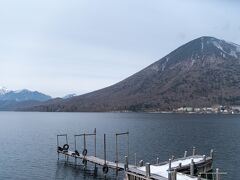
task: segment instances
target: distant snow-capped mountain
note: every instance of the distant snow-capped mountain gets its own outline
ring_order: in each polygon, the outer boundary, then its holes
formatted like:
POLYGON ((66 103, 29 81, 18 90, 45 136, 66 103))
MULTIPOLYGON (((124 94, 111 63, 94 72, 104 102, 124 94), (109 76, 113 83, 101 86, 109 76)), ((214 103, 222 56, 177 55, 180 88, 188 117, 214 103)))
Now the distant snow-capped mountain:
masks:
POLYGON ((3 95, 7 93, 8 92, 9 92, 7 88, 5 87, 1 87, 0 85, 0 95, 3 95))
POLYGON ((40 92, 36 91, 31 91, 26 89, 14 91, 13 90, 9 90, 6 88, 5 87, 1 87, 0 90, 0 101, 14 101, 18 102, 29 101, 38 101, 42 102, 51 99, 51 97, 40 92))

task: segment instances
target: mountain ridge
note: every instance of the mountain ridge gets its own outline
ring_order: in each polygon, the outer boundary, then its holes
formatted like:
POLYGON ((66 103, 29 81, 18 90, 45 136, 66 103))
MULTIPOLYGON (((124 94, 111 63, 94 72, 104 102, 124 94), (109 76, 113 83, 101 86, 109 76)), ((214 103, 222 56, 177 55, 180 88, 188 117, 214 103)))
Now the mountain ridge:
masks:
POLYGON ((123 80, 111 86, 92 92, 83 95, 60 101, 57 103, 50 103, 33 107, 28 110, 45 111, 123 111, 127 110, 134 111, 155 111, 170 110, 184 106, 190 106, 194 107, 209 106, 217 104, 240 104, 240 46, 236 44, 232 43, 212 37, 204 36, 193 40, 181 46, 167 55, 142 70, 123 80))

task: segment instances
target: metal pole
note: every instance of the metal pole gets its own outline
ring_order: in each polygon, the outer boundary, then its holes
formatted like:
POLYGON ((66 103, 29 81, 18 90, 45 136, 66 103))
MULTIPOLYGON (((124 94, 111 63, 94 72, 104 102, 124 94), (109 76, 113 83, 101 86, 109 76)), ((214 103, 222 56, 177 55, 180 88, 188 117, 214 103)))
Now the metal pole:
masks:
POLYGON ((106 134, 104 134, 104 162, 106 165, 106 134))

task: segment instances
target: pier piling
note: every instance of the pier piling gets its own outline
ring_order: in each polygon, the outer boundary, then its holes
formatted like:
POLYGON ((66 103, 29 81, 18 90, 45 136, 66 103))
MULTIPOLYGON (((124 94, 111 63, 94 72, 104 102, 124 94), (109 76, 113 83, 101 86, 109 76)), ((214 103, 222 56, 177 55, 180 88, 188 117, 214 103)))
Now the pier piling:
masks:
POLYGON ((191 159, 190 170, 190 175, 193 176, 194 176, 194 163, 193 159, 191 159))
POLYGON ((149 177, 151 176, 150 163, 146 163, 146 177, 150 178, 149 177))
POLYGON ((185 151, 184 154, 184 158, 188 157, 187 156, 187 151, 185 151))

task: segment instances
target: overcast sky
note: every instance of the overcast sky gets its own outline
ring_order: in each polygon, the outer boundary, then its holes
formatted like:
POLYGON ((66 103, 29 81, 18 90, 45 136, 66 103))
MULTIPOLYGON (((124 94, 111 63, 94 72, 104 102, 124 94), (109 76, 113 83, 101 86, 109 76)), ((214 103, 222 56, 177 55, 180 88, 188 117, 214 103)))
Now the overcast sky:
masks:
POLYGON ((0 0, 0 85, 15 90, 24 88, 41 91, 54 97, 74 93, 81 94, 111 85, 131 75, 161 58, 179 46, 195 38, 206 35, 215 37, 240 44, 240 3, 236 0, 65 0, 41 0, 37 1, 29 0, 0 0))

